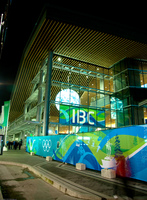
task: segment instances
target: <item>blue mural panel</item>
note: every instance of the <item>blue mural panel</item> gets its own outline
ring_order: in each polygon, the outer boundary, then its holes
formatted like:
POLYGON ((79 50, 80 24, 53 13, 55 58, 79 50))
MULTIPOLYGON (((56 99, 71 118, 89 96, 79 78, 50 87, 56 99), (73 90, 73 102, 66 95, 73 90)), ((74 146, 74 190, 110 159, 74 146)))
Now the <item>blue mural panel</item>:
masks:
POLYGON ((55 152, 58 149, 60 144, 62 141, 62 139, 66 136, 64 135, 55 135, 51 136, 43 136, 31 137, 27 137, 26 146, 26 151, 29 152, 33 152, 38 155, 41 156, 45 157, 48 156, 52 156, 54 151, 55 152))
POLYGON ((125 156, 126 160, 129 160, 130 165, 131 169, 131 177, 140 180, 147 181, 147 174, 146 176, 147 168, 147 125, 143 125, 141 126, 135 126, 108 130, 104 131, 81 133, 78 134, 64 135, 38 136, 39 137, 27 137, 27 141, 26 150, 28 152, 33 152, 38 155, 44 157, 48 156, 52 156, 54 160, 65 162, 71 164, 76 165, 76 163, 85 163, 87 168, 100 171, 103 168, 115 168, 115 159, 116 151, 121 152, 121 154, 125 156))

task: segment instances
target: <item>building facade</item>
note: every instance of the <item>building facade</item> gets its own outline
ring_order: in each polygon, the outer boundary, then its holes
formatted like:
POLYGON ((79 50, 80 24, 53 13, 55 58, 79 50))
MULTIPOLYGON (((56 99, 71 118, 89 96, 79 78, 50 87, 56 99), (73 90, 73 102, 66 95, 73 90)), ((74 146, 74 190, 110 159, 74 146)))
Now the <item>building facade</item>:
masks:
MULTIPOLYGON (((44 135, 67 134, 90 132, 95 131, 134 125, 146 124, 147 117, 146 98, 145 93, 147 89, 147 62, 128 58, 124 59, 107 69, 103 67, 94 65, 58 55, 52 53, 52 61, 50 67, 47 60, 43 60, 41 68, 37 74, 31 82, 32 88, 31 94, 25 102, 24 113, 20 119, 20 125, 23 131, 22 125, 24 124, 25 135, 30 135, 39 136, 44 135), (51 68, 51 74, 48 75, 49 68, 51 68), (47 122, 45 122, 45 118, 49 118, 47 122), (49 112, 44 112, 46 108, 49 112), (50 94, 46 97, 46 93, 50 94)), ((17 120, 19 123, 19 117, 16 121, 11 123, 9 131, 18 130, 17 120), (12 127, 16 125, 16 130, 12 127)))
POLYGON ((11 107, 10 111, 8 135, 13 139, 32 135, 34 136, 81 133, 109 129, 133 125, 146 124, 147 118, 146 101, 147 97, 146 93, 147 87, 147 64, 146 60, 147 56, 146 52, 147 46, 146 44, 113 35, 102 31, 100 27, 85 26, 84 22, 82 27, 78 24, 82 22, 71 21, 65 17, 66 9, 64 15, 60 15, 60 20, 54 9, 56 8, 47 8, 42 14, 35 29, 30 38, 23 53, 19 69, 17 76, 14 90, 11 99, 11 107))

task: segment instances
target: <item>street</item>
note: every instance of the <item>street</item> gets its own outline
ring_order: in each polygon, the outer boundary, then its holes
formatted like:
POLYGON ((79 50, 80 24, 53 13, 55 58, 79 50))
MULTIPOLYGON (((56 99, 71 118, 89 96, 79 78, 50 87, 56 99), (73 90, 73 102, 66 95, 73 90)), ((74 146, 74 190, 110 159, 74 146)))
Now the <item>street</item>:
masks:
POLYGON ((75 200, 76 198, 68 196, 56 189, 49 184, 45 182, 27 169, 23 169, 23 168, 17 166, 1 165, 0 166, 0 185, 2 190, 3 198, 6 199, 25 200, 75 200))

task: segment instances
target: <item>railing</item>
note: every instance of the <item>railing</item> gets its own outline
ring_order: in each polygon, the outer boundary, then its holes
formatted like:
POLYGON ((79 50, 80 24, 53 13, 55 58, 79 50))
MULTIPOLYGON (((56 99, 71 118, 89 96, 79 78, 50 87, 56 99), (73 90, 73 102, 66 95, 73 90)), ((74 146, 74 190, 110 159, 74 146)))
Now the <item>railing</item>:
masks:
POLYGON ((20 117, 11 123, 9 123, 8 130, 13 129, 20 125, 24 122, 24 115, 21 115, 20 117))

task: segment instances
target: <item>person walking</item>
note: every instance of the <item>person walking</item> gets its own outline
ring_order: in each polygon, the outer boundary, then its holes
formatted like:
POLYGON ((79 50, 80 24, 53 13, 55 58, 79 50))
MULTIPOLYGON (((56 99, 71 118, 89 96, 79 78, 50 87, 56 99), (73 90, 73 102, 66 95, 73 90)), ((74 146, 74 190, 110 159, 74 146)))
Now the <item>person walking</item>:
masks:
POLYGON ((13 142, 13 149, 15 149, 15 139, 13 142))
MULTIPOLYGON (((114 159, 116 159, 116 176, 121 179, 122 182, 124 186, 126 195, 128 200, 133 199, 133 195, 131 190, 129 189, 128 184, 128 178, 131 177, 131 169, 129 161, 129 159, 126 159, 123 155, 119 155, 121 156, 118 156, 114 159)), ((118 199, 117 192, 118 190, 117 185, 115 185, 114 190, 114 195, 113 195, 115 199, 118 199)))
POLYGON ((21 149, 22 143, 22 138, 19 142, 19 151, 21 149))
POLYGON ((14 149, 17 150, 18 145, 18 141, 15 141, 14 145, 14 149))
POLYGON ((10 149, 12 150, 13 145, 13 141, 11 141, 10 144, 10 149))
POLYGON ((9 151, 10 149, 10 143, 11 145, 10 139, 7 144, 9 151))

